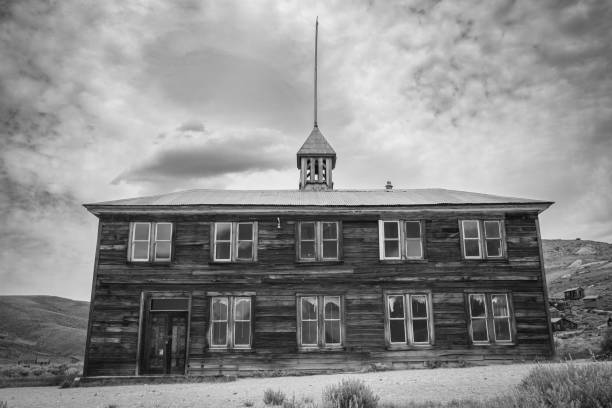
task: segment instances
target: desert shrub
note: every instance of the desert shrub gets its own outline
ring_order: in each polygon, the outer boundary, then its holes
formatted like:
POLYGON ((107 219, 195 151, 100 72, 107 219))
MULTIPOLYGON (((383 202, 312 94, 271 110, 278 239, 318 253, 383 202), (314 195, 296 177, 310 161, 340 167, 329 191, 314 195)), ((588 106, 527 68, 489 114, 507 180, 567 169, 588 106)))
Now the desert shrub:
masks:
POLYGON ((4 401, 0 401, 0 408, 8 408, 8 402, 4 401))
POLYGON ((286 397, 284 393, 280 390, 275 391, 269 388, 264 391, 263 403, 267 405, 281 405, 285 399, 286 397))
POLYGON ((76 380, 78 376, 77 372, 72 371, 65 374, 61 382, 60 383, 60 388, 69 388, 74 387, 77 385, 76 380))
POLYGON ((323 401, 326 406, 336 408, 377 408, 379 397, 375 395, 371 389, 363 381, 356 379, 343 379, 339 384, 326 387, 323 392, 323 401))
POLYGON ((286 400, 282 403, 282 407, 285 408, 317 408, 317 405, 313 402, 312 398, 309 397, 297 399, 296 398, 294 394, 291 399, 286 400))
POLYGON ((245 402, 244 400, 244 406, 246 407, 250 407, 254 406, 254 402, 250 400, 246 400, 245 402))
POLYGON ((541 366, 533 369, 517 388, 518 395, 525 397, 530 396, 534 398, 544 407, 570 407, 575 408, 586 407, 607 407, 612 406, 612 366, 604 363, 594 363, 579 365, 569 363, 555 366, 541 366))
POLYGON ((612 356, 612 327, 607 327, 605 333, 604 331, 603 338, 601 344, 601 353, 610 356, 612 356))

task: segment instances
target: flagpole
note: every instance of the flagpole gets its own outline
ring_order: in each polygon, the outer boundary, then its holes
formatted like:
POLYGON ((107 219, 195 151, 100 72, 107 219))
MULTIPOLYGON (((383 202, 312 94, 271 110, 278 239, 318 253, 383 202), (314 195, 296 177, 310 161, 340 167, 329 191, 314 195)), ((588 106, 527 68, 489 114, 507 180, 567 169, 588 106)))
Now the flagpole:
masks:
POLYGON ((315 55, 314 78, 314 127, 318 127, 317 120, 317 64, 318 42, 318 15, 316 19, 315 38, 315 55))

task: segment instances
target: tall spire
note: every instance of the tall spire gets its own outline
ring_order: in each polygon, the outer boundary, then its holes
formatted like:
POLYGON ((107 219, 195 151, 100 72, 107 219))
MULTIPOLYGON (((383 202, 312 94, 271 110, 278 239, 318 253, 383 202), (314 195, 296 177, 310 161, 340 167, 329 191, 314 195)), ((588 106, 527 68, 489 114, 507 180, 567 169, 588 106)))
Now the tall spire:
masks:
POLYGON ((318 127, 317 118, 317 65, 318 43, 318 15, 316 19, 315 32, 315 53, 314 76, 314 128, 318 127))
POLYGON ((300 169, 300 179, 299 186, 300 190, 333 190, 332 172, 335 167, 336 159, 336 153, 320 131, 318 127, 317 118, 317 96, 318 88, 317 84, 318 52, 318 18, 317 16, 315 28, 315 52, 314 75, 314 127, 307 139, 297 153, 297 168, 300 169))

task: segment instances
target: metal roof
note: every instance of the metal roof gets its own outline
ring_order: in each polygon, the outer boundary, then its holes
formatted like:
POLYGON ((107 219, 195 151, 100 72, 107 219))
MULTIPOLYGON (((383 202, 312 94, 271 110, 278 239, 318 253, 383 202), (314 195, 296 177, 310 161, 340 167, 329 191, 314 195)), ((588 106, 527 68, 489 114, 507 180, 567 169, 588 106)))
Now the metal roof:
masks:
POLYGON ((326 139, 322 134, 316 125, 302 146, 297 153, 297 167, 300 168, 300 156, 315 156, 332 157, 332 167, 335 167, 336 154, 334 150, 326 139))
POLYGON ((422 189, 388 190, 384 189, 370 190, 338 190, 316 191, 294 190, 228 190, 195 189, 153 196, 140 197, 90 204, 92 206, 161 206, 206 205, 277 206, 409 206, 438 205, 468 205, 533 204, 547 208, 551 202, 513 197, 509 197, 443 189, 422 189))

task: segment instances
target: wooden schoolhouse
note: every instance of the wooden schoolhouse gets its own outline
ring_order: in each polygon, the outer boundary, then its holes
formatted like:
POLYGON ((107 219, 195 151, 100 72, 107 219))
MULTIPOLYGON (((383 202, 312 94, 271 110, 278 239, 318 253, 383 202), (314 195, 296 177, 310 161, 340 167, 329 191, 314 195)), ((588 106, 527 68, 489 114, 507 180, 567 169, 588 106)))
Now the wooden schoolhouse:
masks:
POLYGON ((314 128, 297 153, 297 190, 214 190, 200 189, 84 205, 99 221, 84 369, 85 377, 109 376, 254 374, 274 370, 309 372, 356 370, 374 365, 395 368, 422 366, 435 361, 480 364, 546 358, 552 354, 553 346, 538 217, 552 202, 441 189, 394 189, 390 183, 378 190, 336 190, 333 175, 338 156, 319 128, 315 118, 314 128))

